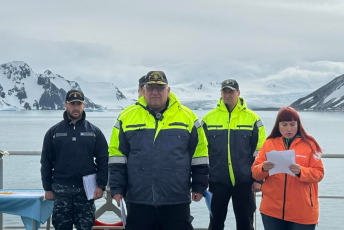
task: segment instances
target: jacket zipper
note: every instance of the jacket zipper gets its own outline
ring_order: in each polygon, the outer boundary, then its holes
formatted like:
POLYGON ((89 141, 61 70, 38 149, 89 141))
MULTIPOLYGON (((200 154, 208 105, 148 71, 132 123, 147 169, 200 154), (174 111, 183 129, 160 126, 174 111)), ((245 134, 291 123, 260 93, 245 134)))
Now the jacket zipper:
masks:
MULTIPOLYGON (((154 181, 156 180, 152 180, 152 200, 153 206, 157 205, 155 203, 155 194, 154 181)), ((157 132, 158 128, 158 122, 160 122, 156 119, 155 118, 156 123, 155 121, 155 132, 157 132)), ((155 139, 154 137, 153 144, 153 150, 154 148, 155 143, 155 139)))
MULTIPOLYGON (((73 123, 72 122, 73 126, 73 131, 74 129, 73 136, 75 136, 76 137, 77 136, 76 133, 76 122, 75 124, 73 123)), ((74 186, 75 182, 73 179, 73 183, 72 187, 74 188, 75 186, 75 184, 74 186)), ((74 157, 74 162, 76 160, 75 157, 75 156, 73 153, 74 157)), ((73 145, 74 147, 75 149, 75 144, 73 145)), ((75 171, 75 168, 74 166, 74 170, 75 171)), ((72 139, 73 138, 75 137, 72 137, 72 139)), ((76 173, 74 172, 74 174, 76 173)))
POLYGON ((310 192, 310 197, 311 207, 313 207, 312 197, 312 193, 311 186, 309 186, 310 192))
MULTIPOLYGON (((235 186, 235 176, 236 175, 233 175, 233 179, 234 181, 232 181, 231 176, 230 174, 231 170, 229 170, 230 167, 232 167, 231 160, 231 154, 230 149, 231 145, 230 140, 231 142, 230 137, 231 132, 230 129, 231 111, 228 110, 229 114, 228 127, 227 125, 228 132, 227 136, 228 135, 227 139, 228 143, 227 149, 228 153, 227 154, 228 159, 228 163, 227 161, 228 165, 229 174, 230 183, 232 183, 232 186, 235 186)), ((233 174, 234 174, 234 170, 232 170, 233 174)))
MULTIPOLYGON (((287 173, 285 173, 285 177, 284 190, 283 205, 282 214, 282 220, 284 220, 285 212, 286 195, 287 179, 287 173)), ((283 140, 285 149, 288 150, 289 148, 289 139, 285 139, 283 140)))
POLYGON ((283 205, 282 216, 282 220, 284 220, 285 210, 286 196, 286 191, 287 179, 287 175, 285 172, 285 177, 284 192, 283 205))

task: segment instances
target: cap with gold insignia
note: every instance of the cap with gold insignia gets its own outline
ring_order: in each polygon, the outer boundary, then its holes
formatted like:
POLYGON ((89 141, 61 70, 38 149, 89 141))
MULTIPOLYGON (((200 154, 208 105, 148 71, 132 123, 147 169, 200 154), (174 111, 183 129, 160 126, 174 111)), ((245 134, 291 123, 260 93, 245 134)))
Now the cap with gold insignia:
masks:
POLYGON ((168 83, 165 73, 162 71, 151 71, 147 73, 146 78, 146 84, 158 84, 167 85, 168 83))
POLYGON ((229 80, 224 80, 221 85, 221 90, 223 90, 225 88, 229 88, 229 89, 238 91, 239 90, 239 86, 236 80, 232 79, 227 79, 229 80))
POLYGON ((77 101, 80 102, 84 102, 84 95, 82 91, 74 89, 67 91, 66 100, 66 102, 69 103, 77 101))

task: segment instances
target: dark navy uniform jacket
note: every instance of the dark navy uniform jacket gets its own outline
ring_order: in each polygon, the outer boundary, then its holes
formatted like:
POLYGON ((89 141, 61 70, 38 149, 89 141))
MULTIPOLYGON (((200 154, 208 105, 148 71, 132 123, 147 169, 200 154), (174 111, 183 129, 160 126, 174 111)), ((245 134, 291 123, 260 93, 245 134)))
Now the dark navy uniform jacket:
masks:
POLYGON ((75 125, 68 119, 66 111, 64 113, 64 120, 58 123, 49 129, 46 134, 44 140, 41 159, 41 172, 43 187, 45 191, 51 191, 52 189, 51 184, 55 183, 75 187, 83 187, 82 177, 90 174, 97 173, 97 186, 105 189, 108 179, 108 144, 101 130, 85 119, 86 115, 84 111, 81 121, 80 119, 75 125))

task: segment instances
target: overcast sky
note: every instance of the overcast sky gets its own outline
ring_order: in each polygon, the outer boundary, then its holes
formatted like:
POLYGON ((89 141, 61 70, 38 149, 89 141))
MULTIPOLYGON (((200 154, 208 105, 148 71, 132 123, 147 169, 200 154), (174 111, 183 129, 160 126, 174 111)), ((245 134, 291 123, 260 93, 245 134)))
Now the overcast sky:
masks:
POLYGON ((329 0, 325 1, 315 0, 196 0, 192 1, 184 0, 163 1, 153 0, 92 0, 62 0, 56 1, 20 0, 2 0, 0 11, 0 64, 15 61, 24 61, 37 73, 42 73, 48 69, 70 80, 80 77, 93 81, 110 81, 121 87, 136 85, 139 78, 151 70, 164 70, 171 84, 208 79, 221 81, 227 78, 235 78, 241 81, 260 78, 297 77, 323 77, 329 79, 344 73, 344 0, 329 0))

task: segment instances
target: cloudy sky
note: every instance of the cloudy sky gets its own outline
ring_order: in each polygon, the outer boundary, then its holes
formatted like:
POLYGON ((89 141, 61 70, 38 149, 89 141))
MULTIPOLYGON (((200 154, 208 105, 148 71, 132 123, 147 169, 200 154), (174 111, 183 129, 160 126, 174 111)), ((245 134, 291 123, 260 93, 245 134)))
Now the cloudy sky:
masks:
POLYGON ((169 1, 147 0, 61 0, 57 1, 31 0, 2 0, 0 11, 0 64, 15 61, 24 61, 37 73, 42 73, 48 69, 71 80, 80 77, 93 81, 111 81, 121 87, 136 85, 138 78, 151 70, 164 70, 171 84, 209 79, 221 81, 227 78, 235 78, 241 81, 256 79, 297 78, 329 80, 344 73, 344 1, 340 0, 239 0, 179 0, 169 1))

